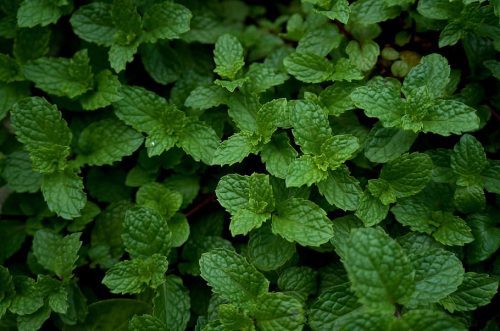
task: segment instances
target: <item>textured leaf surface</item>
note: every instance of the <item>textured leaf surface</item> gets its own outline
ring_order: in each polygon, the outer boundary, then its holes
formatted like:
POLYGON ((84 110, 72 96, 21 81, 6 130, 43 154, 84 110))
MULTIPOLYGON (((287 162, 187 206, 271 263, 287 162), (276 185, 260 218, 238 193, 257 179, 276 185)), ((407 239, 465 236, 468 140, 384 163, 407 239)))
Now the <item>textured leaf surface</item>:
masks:
POLYGON ((344 264, 352 284, 352 288, 357 295, 360 302, 368 306, 375 307, 382 309, 390 309, 393 304, 406 302, 408 296, 412 294, 415 285, 414 280, 413 268, 407 256, 399 245, 380 229, 368 228, 363 229, 354 229, 351 231, 350 244, 346 249, 343 259, 344 264))
POLYGON ((167 255, 170 248, 171 233, 169 229, 166 221, 157 211, 144 207, 138 207, 130 209, 126 212, 123 227, 122 239, 126 249, 132 258, 139 257, 146 257, 155 254, 167 255))
POLYGON ((108 287, 112 293, 140 293, 148 287, 155 288, 161 285, 165 279, 164 275, 168 267, 168 263, 165 257, 158 254, 154 254, 144 259, 141 258, 137 259, 122 261, 117 263, 107 271, 102 283, 108 287))
POLYGON ((64 237, 58 234, 45 230, 40 230, 35 233, 33 244, 33 251, 35 256, 40 264, 60 277, 70 277, 73 270, 76 267, 75 264, 78 258, 78 252, 82 244, 80 240, 80 233, 72 234, 64 237))
POLYGON ((63 169, 70 152, 69 147, 72 135, 66 123, 62 117, 56 106, 52 105, 42 98, 36 97, 27 99, 23 99, 13 107, 11 117, 12 125, 16 133, 18 140, 23 143, 30 155, 33 165, 33 169, 38 172, 48 173, 63 169))
POLYGON ((99 165, 112 164, 113 162, 120 161, 123 157, 131 155, 143 142, 143 138, 141 134, 122 122, 111 118, 92 123, 82 131, 79 137, 79 147, 82 152, 79 156, 80 162, 92 165, 99 165))
POLYGON ((304 246, 318 246, 328 241, 333 235, 332 226, 324 211, 317 205, 310 201, 298 198, 292 198, 277 206, 277 214, 273 215, 272 222, 272 226, 273 232, 292 242, 296 242, 304 246))
POLYGON ((41 188, 44 198, 50 210, 54 212, 61 217, 65 219, 72 219, 81 215, 81 211, 87 201, 86 193, 83 190, 83 183, 82 178, 68 169, 64 171, 47 174, 43 176, 41 188))
POLYGON ((252 312, 256 320, 256 324, 259 329, 265 331, 269 331, 302 330, 305 319, 303 308, 301 303, 295 298, 279 293, 267 293, 259 297, 256 309, 252 312))
POLYGON ((201 276, 208 282, 214 292, 219 294, 223 298, 230 301, 242 304, 251 301, 255 301, 259 295, 266 293, 268 291, 269 281, 259 272, 243 257, 233 251, 225 249, 215 249, 202 255, 200 261, 201 276))

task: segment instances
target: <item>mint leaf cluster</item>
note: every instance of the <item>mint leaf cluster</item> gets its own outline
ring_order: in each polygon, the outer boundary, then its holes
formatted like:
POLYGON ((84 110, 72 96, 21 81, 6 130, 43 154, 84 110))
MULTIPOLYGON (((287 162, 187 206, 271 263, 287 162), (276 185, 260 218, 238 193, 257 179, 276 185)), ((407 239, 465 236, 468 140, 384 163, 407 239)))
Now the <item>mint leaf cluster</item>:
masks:
POLYGON ((264 331, 421 330, 438 331, 497 330, 499 321, 495 309, 498 298, 500 231, 500 0, 299 0, 291 1, 198 0, 0 0, 0 286, 0 330, 264 331))

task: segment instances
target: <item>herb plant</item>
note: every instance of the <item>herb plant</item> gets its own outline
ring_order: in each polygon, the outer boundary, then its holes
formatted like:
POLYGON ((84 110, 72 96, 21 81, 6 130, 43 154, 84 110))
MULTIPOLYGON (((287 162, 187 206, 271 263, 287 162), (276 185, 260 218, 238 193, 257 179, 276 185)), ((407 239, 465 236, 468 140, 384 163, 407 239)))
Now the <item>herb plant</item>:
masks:
POLYGON ((500 325, 495 305, 500 269, 500 159, 500 0, 295 0, 291 1, 193 0, 6 0, 0 2, 0 206, 0 330, 136 330, 167 331, 424 330, 428 331, 497 330, 500 325))

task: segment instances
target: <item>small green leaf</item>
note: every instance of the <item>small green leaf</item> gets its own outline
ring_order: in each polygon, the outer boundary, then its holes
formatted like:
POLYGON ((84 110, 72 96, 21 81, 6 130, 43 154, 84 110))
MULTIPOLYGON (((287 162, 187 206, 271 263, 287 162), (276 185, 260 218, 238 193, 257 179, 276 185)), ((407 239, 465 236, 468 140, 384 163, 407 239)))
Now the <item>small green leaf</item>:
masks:
POLYGON ((168 263, 165 257, 158 254, 154 254, 146 258, 141 258, 119 262, 114 265, 107 271, 102 283, 108 287, 112 293, 130 293, 128 294, 140 293, 149 287, 156 288, 165 282, 165 272, 167 271, 168 263))
POLYGON ((43 173, 49 173, 64 169, 66 165, 66 160, 70 153, 69 145, 71 141, 72 135, 68 127, 66 122, 62 117, 56 106, 52 105, 42 98, 36 97, 22 99, 13 107, 11 115, 12 125, 16 133, 18 140, 24 144, 26 149, 29 153, 33 164, 33 170, 43 173))
POLYGON ((70 98, 74 98, 81 95, 92 88, 93 80, 92 68, 89 63, 90 60, 87 54, 87 50, 82 50, 74 54, 71 59, 61 58, 41 58, 27 63, 24 67, 24 74, 27 79, 34 82, 37 87, 46 92, 58 96, 65 96, 70 98))
POLYGON ((147 257, 153 254, 167 255, 170 249, 171 234, 166 221, 156 210, 144 207, 136 207, 126 211, 123 227, 122 239, 126 249, 132 258, 147 257))
POLYGON ((291 242, 296 242, 304 246, 319 246, 331 239, 333 235, 333 231, 331 223, 327 217, 325 211, 311 201, 298 198, 291 198, 277 205, 277 213, 272 216, 272 229, 273 233, 277 234, 291 242))
POLYGON ((352 229, 350 239, 350 246, 347 246, 343 258, 343 262, 346 269, 354 291, 357 295, 360 302, 367 306, 391 311, 396 303, 405 303, 415 288, 413 267, 401 247, 382 230, 378 228, 365 228, 363 229, 352 229))
POLYGON ((72 271, 76 266, 75 264, 78 258, 78 252, 82 244, 80 237, 81 233, 76 233, 65 236, 64 237, 48 230, 40 230, 35 233, 33 243, 33 252, 39 263, 45 268, 53 272, 61 278, 67 278, 71 277, 72 271))
POLYGON ((41 190, 50 210, 54 212, 59 216, 65 219, 73 219, 81 215, 81 211, 84 207, 87 201, 87 196, 83 189, 83 179, 71 170, 69 169, 62 171, 43 175, 41 190))
POLYGON ((255 319, 255 323, 259 330, 266 331, 283 330, 298 331, 302 330, 305 322, 305 316, 302 305, 297 299, 282 293, 266 293, 259 297, 256 305, 252 312, 255 319))
POLYGON ((297 79, 307 83, 320 83, 329 80, 334 70, 334 65, 324 57, 311 53, 294 52, 284 59, 284 64, 287 71, 297 79))
POLYGON ((439 302, 450 312, 461 311, 470 311, 488 304, 496 293, 498 288, 498 280, 486 274, 482 274, 471 272, 466 272, 462 283, 455 292, 439 302))
POLYGON ((223 77, 226 77, 232 80, 243 66, 244 65, 243 48, 241 44, 236 37, 230 34, 224 34, 218 38, 215 44, 214 55, 214 60, 216 64, 214 71, 223 77))
POLYGON ((134 152, 142 145, 144 139, 140 133, 115 118, 110 118, 94 122, 81 131, 78 142, 79 148, 81 152, 77 159, 81 164, 98 165, 112 164, 117 161, 120 161, 123 157, 131 155, 134 152))
POLYGON ((259 272, 243 257, 232 251, 225 249, 214 249, 207 253, 204 253, 199 261, 202 279, 203 277, 212 288, 213 292, 219 294, 223 299, 240 304, 244 304, 250 302, 254 302, 262 294, 268 292, 269 281, 259 272))

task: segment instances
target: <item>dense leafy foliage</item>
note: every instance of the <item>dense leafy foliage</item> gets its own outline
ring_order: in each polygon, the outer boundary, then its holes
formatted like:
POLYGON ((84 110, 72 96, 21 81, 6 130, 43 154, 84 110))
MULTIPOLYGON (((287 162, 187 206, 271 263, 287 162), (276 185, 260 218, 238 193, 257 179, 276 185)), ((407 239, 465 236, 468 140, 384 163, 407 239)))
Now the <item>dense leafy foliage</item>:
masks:
POLYGON ((500 161, 497 154, 500 149, 500 0, 305 0, 281 1, 205 0, 0 0, 0 209, 0 330, 78 330, 225 331, 424 330, 428 331, 497 330, 500 324, 494 308, 500 273, 500 161))

